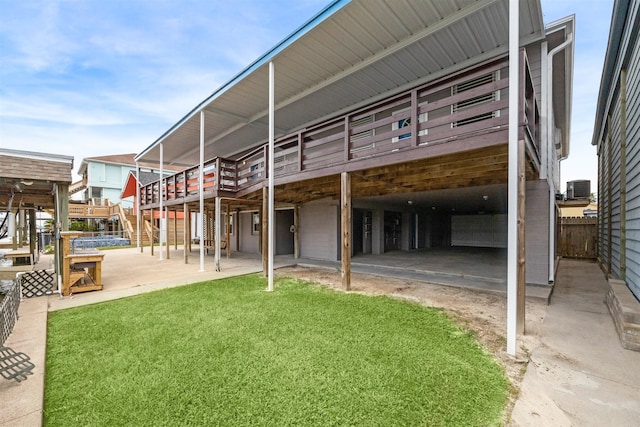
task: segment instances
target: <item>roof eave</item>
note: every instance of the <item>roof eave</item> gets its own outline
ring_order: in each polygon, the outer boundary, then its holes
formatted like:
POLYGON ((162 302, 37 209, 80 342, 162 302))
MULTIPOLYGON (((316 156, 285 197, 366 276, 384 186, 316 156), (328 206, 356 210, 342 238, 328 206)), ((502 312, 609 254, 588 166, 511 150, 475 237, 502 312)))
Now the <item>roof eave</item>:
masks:
POLYGON ((134 158, 136 162, 143 158, 145 154, 152 150, 180 127, 232 87, 251 73, 262 66, 266 65, 271 60, 280 52, 284 50, 293 43, 347 4, 352 0, 333 0, 331 3, 271 49, 260 57, 222 86, 195 107, 180 120, 134 158))

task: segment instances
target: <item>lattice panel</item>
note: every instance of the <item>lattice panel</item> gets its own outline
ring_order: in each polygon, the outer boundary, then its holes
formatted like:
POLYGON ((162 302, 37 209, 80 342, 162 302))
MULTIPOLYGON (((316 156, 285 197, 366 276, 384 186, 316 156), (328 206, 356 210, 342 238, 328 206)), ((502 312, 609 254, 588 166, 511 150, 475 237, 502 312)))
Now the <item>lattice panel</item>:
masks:
POLYGON ((18 312, 20 301, 19 287, 15 282, 2 297, 0 303, 0 346, 2 346, 12 331, 18 317, 18 312))
POLYGON ((16 352, 10 348, 6 347, 0 347, 0 375, 7 380, 13 379, 20 383, 22 380, 26 380, 28 375, 32 375, 35 365, 30 361, 30 357, 24 353, 20 352, 16 352))
POLYGON ((18 278, 21 287, 22 297, 29 298, 53 294, 56 289, 55 272, 52 270, 33 270, 35 271, 26 272, 19 276, 18 278))

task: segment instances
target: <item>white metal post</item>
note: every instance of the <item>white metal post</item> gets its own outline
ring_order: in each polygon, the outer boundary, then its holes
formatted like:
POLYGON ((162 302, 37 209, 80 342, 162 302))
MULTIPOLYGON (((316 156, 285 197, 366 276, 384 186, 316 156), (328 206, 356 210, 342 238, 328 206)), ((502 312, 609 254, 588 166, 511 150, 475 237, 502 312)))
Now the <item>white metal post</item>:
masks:
POLYGON ((274 117, 274 92, 274 75, 275 71, 273 62, 269 62, 269 130, 268 169, 268 291, 274 291, 273 277, 274 263, 274 231, 275 227, 274 212, 274 125, 275 124, 274 117))
POLYGON ((159 259, 163 261, 163 245, 164 223, 163 218, 164 214, 163 205, 163 177, 164 173, 163 164, 164 157, 163 152, 163 143, 160 143, 160 167, 159 172, 160 176, 159 183, 159 221, 160 225, 159 230, 159 259))
POLYGON ((204 109, 200 113, 200 148, 199 179, 199 200, 200 222, 200 231, 199 235, 200 241, 199 247, 200 257, 200 272, 205 272, 204 263, 204 257, 205 255, 204 246, 204 194, 203 190, 204 184, 204 171, 203 173, 204 163, 204 122, 205 118, 204 113, 204 109))
MULTIPOLYGON (((215 212, 214 227, 215 249, 215 271, 221 271, 220 265, 221 247, 220 243, 221 233, 221 229, 220 225, 221 219, 221 198, 216 196, 215 201, 215 212)), ((229 242, 226 243, 229 244, 229 242)))
POLYGON ((509 85, 508 154, 508 241, 507 278, 507 353, 516 356, 516 334, 517 312, 518 262, 517 258, 518 250, 518 121, 519 67, 519 0, 509 0, 509 85))
POLYGON ((136 246, 141 254, 143 251, 143 247, 141 244, 141 228, 142 220, 141 222, 140 199, 140 167, 138 162, 136 160, 136 177, 135 181, 136 187, 136 200, 135 204, 136 224, 136 236, 137 244, 136 246))

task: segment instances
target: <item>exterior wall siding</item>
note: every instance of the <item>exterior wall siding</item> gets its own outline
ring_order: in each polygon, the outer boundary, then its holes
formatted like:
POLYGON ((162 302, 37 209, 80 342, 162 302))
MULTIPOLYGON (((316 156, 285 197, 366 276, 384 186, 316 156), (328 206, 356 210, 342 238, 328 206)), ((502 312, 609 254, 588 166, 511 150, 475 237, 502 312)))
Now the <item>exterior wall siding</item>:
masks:
POLYGON ((626 282, 636 297, 640 298, 640 42, 636 38, 627 70, 627 133, 626 176, 627 183, 626 206, 626 282))
POLYGON ((338 241, 336 230, 339 230, 338 215, 337 206, 335 201, 325 199, 318 201, 305 204, 300 207, 300 250, 301 256, 307 258, 337 261, 338 257, 337 249, 338 241))
POLYGON ((238 230, 240 233, 240 251, 248 253, 260 253, 259 243, 260 239, 259 231, 254 233, 253 228, 253 216, 254 212, 239 212, 239 226, 238 230))
POLYGON ((616 277, 620 277, 620 195, 620 114, 619 93, 615 100, 615 108, 611 117, 611 136, 612 140, 611 155, 611 179, 612 183, 611 188, 611 219, 611 252, 610 256, 611 268, 610 274, 612 274, 616 277))
POLYGON ((526 272, 526 283, 547 285, 549 282, 549 225, 549 187, 546 180, 528 181, 526 187, 525 232, 526 272))
POLYGON ((599 259, 604 269, 612 278, 623 279, 636 297, 640 299, 640 44, 637 37, 631 35, 638 17, 627 15, 628 21, 622 34, 620 48, 615 52, 618 61, 611 75, 613 79, 609 95, 613 93, 609 110, 605 111, 604 120, 602 126, 605 130, 599 143, 599 222, 598 226, 599 244, 599 259), (626 71, 626 117, 622 118, 621 99, 621 85, 620 72, 622 66, 626 71), (622 170, 621 142, 623 129, 626 135, 626 155, 623 177, 622 170), (625 233, 622 233, 622 209, 624 209, 625 233), (626 269, 622 270, 622 244, 624 244, 624 262, 626 269), (623 181, 626 189, 624 200, 621 196, 623 181))
POLYGON ((527 58, 529 62, 531 75, 533 82, 534 89, 539 100, 542 96, 541 87, 541 46, 538 42, 536 44, 528 46, 526 50, 527 58))
MULTIPOLYGON (((122 203, 123 207, 133 207, 133 201, 121 201, 120 196, 129 172, 135 172, 135 168, 128 166, 109 164, 98 162, 89 161, 87 167, 88 178, 87 183, 87 187, 97 187, 102 188, 102 197, 107 199, 114 204, 122 203)), ((91 198, 91 194, 85 191, 85 199, 91 198)))

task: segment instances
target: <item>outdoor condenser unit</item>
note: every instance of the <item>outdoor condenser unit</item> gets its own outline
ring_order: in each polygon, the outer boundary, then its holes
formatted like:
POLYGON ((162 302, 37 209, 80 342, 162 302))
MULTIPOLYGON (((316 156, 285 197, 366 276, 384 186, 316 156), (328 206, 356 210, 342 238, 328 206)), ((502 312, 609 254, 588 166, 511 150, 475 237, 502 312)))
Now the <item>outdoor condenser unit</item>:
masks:
POLYGON ((590 196, 590 180, 577 180, 573 181, 567 181, 567 199, 588 199, 590 196))

